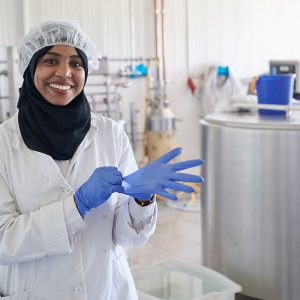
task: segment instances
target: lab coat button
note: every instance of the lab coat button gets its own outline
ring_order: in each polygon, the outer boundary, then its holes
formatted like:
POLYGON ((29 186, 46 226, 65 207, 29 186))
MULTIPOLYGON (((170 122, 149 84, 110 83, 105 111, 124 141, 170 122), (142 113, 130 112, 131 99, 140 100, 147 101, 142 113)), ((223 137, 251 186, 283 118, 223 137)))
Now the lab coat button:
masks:
POLYGON ((78 240, 79 239, 75 236, 73 236, 72 239, 73 243, 76 243, 78 240))
POLYGON ((76 286, 78 287, 75 287, 74 291, 77 295, 78 294, 82 293, 83 289, 84 288, 80 286, 76 286))

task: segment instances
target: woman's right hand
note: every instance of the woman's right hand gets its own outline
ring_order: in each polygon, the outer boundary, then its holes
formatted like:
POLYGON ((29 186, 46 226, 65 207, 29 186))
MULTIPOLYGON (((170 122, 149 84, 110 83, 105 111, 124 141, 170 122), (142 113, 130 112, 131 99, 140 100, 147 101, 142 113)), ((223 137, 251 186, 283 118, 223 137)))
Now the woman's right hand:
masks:
POLYGON ((120 193, 124 193, 124 187, 122 187, 122 175, 120 171, 115 167, 98 167, 93 173, 88 180, 77 189, 75 193, 75 201, 78 209, 82 216, 91 209, 96 207, 104 203, 108 200, 112 193, 116 192, 120 193))

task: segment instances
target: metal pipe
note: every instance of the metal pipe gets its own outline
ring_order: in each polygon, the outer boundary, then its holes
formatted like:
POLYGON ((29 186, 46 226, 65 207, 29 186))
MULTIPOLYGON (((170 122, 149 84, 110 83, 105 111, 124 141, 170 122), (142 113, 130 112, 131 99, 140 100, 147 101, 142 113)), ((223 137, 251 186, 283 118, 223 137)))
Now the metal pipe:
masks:
POLYGON ((14 58, 14 50, 12 46, 8 46, 10 47, 7 47, 7 59, 8 75, 9 81, 8 79, 9 91, 9 95, 10 99, 9 106, 9 116, 12 116, 17 110, 17 100, 15 85, 15 77, 14 58))
POLYGON ((163 76, 162 76, 164 87, 165 90, 166 74, 166 62, 165 51, 166 47, 165 40, 166 33, 165 32, 165 16, 166 12, 165 5, 165 1, 163 0, 161 0, 161 33, 162 47, 161 52, 162 50, 162 72, 163 76))
POLYGON ((185 10, 186 32, 186 57, 187 73, 189 77, 190 69, 189 52, 189 9, 188 0, 186 0, 185 3, 185 10))
POLYGON ((133 9, 132 0, 129 0, 129 21, 130 39, 130 53, 131 61, 135 54, 135 41, 134 24, 134 16, 133 9))
POLYGON ((138 133, 137 128, 137 112, 136 108, 135 103, 131 102, 130 105, 130 132, 132 147, 134 151, 137 149, 137 137, 138 133))
POLYGON ((20 9, 22 13, 21 16, 21 20, 20 24, 22 24, 21 29, 19 26, 20 30, 20 36, 24 36, 26 34, 30 23, 28 17, 29 19, 29 9, 28 11, 29 5, 28 0, 24 0, 20 2, 21 7, 20 9))
MULTIPOLYGON (((154 9, 155 27, 155 41, 156 55, 159 59, 160 62, 161 60, 161 40, 159 35, 160 29, 159 31, 160 25, 160 21, 159 14, 160 10, 159 3, 160 0, 154 0, 154 9)), ((161 66, 159 63, 157 70, 157 80, 159 83, 162 77, 161 74, 161 66)))

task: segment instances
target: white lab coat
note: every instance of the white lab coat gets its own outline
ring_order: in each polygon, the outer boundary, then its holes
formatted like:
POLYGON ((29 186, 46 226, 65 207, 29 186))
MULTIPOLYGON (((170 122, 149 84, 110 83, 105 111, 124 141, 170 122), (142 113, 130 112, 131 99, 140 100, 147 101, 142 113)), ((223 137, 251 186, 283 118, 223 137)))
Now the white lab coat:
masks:
POLYGON ((156 203, 145 207, 138 206, 132 198, 114 193, 106 203, 92 210, 82 219, 77 210, 73 200, 74 190, 87 180, 97 166, 117 166, 125 176, 136 169, 136 165, 128 138, 118 124, 108 118, 92 114, 92 126, 71 160, 65 179, 61 174, 57 165, 51 157, 42 153, 30 150, 23 142, 18 125, 17 113, 12 118, 0 125, 0 292, 6 296, 0 299, 41 300, 132 300, 137 299, 135 287, 123 249, 145 243, 155 229, 157 212, 156 203))

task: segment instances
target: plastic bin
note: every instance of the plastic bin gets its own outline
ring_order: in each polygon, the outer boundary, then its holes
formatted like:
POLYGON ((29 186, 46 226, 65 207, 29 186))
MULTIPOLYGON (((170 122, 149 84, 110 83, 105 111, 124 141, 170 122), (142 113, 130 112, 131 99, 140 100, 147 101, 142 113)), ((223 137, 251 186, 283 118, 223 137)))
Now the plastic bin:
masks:
POLYGON ((139 269, 133 269, 132 271, 139 297, 139 300, 202 300, 207 299, 214 300, 234 300, 236 293, 241 291, 241 286, 231 280, 223 275, 211 269, 201 266, 193 265, 180 261, 169 261, 161 264, 145 266, 139 269))
MULTIPOLYGON (((258 104, 265 104, 286 105, 290 105, 293 95, 294 74, 281 74, 279 75, 261 75, 256 83, 256 87, 258 99, 258 104)), ((259 114, 264 116, 265 115, 269 116, 270 115, 285 116, 287 111, 283 110, 279 110, 259 109, 259 114)))

